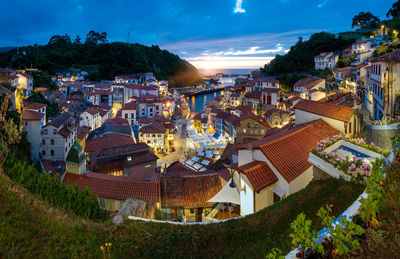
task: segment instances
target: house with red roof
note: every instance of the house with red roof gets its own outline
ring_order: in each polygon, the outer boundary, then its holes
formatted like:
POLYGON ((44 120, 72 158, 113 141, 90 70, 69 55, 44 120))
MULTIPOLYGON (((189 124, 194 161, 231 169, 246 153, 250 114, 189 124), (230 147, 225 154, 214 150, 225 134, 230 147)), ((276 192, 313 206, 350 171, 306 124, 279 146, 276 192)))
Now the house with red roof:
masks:
POLYGON ((45 113, 39 112, 35 110, 23 109, 21 116, 21 123, 25 132, 26 132, 28 142, 32 145, 31 146, 30 151, 32 160, 36 162, 39 160, 41 140, 41 133, 42 129, 45 125, 45 113))
POLYGON ((296 104, 295 109, 295 116, 296 124, 300 124, 316 120, 321 119, 340 132, 350 136, 355 136, 359 134, 361 129, 360 119, 356 110, 352 107, 343 106, 334 104, 308 100, 303 100, 296 104))
POLYGON ((244 96, 244 100, 243 104, 248 106, 252 108, 252 109, 256 109, 260 108, 262 93, 261 91, 250 91, 252 92, 247 92, 244 96))
POLYGON ((325 79, 317 78, 305 78, 298 81, 294 84, 294 92, 298 95, 303 99, 308 99, 308 96, 311 90, 315 89, 318 90, 325 90, 325 79))
POLYGON ((313 166, 308 160, 310 151, 315 147, 316 143, 328 137, 338 134, 339 132, 324 121, 320 119, 314 121, 289 127, 279 130, 274 134, 270 135, 258 140, 246 143, 237 147, 238 153, 238 163, 234 165, 231 169, 234 175, 233 178, 240 196, 240 208, 242 216, 253 213, 271 205, 292 194, 306 187, 313 178, 313 166))
POLYGON ((132 101, 124 105, 120 111, 121 111, 121 118, 122 118, 128 121, 130 125, 136 125, 137 123, 137 115, 136 117, 137 111, 137 103, 136 101, 132 101))
POLYGON ((279 102, 280 88, 266 87, 265 87, 261 89, 261 95, 262 93, 261 100, 261 104, 265 106, 270 107, 272 106, 275 107, 277 106, 279 102))
POLYGON ((149 94, 145 94, 147 95, 142 95, 138 100, 137 104, 137 108, 138 118, 151 118, 155 116, 163 116, 163 102, 158 96, 149 94))
POLYGON ((124 85, 124 104, 128 103, 132 97, 134 97, 138 98, 144 95, 151 95, 158 96, 159 94, 159 87, 155 85, 147 85, 149 86, 138 84, 126 84, 128 85, 124 85))

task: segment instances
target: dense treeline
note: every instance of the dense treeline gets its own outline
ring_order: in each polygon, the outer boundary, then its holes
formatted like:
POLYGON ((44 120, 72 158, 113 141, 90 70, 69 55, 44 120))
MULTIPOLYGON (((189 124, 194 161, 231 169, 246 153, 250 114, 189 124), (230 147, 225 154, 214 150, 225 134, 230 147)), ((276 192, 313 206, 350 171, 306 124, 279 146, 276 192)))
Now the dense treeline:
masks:
POLYGON ((266 64, 263 70, 267 75, 276 75, 286 73, 309 72, 313 71, 314 67, 314 57, 323 52, 343 50, 346 46, 355 41, 352 40, 346 40, 340 37, 336 38, 334 34, 323 32, 312 35, 308 41, 304 41, 300 38, 296 44, 290 48, 290 51, 284 55, 278 55, 268 64, 266 64))
POLYGON ((14 68, 21 68, 32 67, 41 69, 50 74, 54 74, 58 71, 63 71, 75 68, 87 71, 91 80, 112 79, 119 74, 134 74, 142 72, 154 72, 157 78, 170 80, 170 84, 174 86, 183 86, 193 84, 201 80, 197 71, 191 64, 175 55, 154 45, 150 47, 138 44, 118 42, 107 43, 106 33, 97 33, 92 31, 88 34, 85 42, 81 43, 79 37, 72 42, 68 35, 56 35, 52 37, 47 45, 40 46, 36 45, 18 48, 0 54, 0 67, 10 66, 14 68))

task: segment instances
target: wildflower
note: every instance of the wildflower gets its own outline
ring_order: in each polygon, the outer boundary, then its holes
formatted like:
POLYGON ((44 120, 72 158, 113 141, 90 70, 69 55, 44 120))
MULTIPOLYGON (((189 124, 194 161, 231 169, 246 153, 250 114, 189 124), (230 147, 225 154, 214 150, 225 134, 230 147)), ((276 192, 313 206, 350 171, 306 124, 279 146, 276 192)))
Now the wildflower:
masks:
POLYGON ((365 175, 363 179, 366 184, 367 181, 367 177, 365 175))

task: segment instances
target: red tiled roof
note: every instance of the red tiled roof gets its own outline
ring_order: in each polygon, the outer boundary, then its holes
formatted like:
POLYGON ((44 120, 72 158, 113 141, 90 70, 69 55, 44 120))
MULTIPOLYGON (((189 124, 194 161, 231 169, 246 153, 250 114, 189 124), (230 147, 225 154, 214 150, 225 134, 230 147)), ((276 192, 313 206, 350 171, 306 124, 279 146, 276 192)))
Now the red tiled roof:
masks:
POLYGON ((54 176, 58 173, 60 174, 60 177, 61 179, 66 172, 66 165, 65 161, 60 161, 48 160, 42 159, 41 161, 43 165, 44 169, 46 173, 50 173, 53 177, 54 176))
POLYGON ((241 145, 238 149, 248 149, 250 147, 260 150, 287 182, 291 182, 311 166, 311 165, 308 161, 309 154, 316 144, 318 142, 339 133, 339 131, 333 128, 321 119, 307 123, 301 124, 294 127, 279 131, 275 134, 253 142, 241 145))
POLYGON ((264 162, 260 161, 253 161, 253 162, 240 166, 240 167, 236 164, 233 168, 235 169, 246 176, 257 193, 266 187, 278 181, 277 177, 270 167, 264 162))
POLYGON ((243 113, 240 117, 240 122, 246 119, 250 118, 257 121, 258 122, 269 128, 273 127, 260 116, 255 115, 252 113, 243 113))
POLYGON ((124 176, 115 176, 100 174, 91 172, 83 175, 78 175, 70 173, 66 174, 64 181, 72 185, 77 184, 82 191, 86 186, 97 196, 103 198, 118 200, 125 200, 129 198, 133 198, 145 201, 160 202, 160 182, 136 182, 124 176))
POLYGON ((122 118, 116 117, 115 118, 109 119, 106 120, 106 123, 109 123, 115 125, 129 125, 129 124, 128 120, 122 118))
POLYGON ((86 93, 84 94, 87 96, 105 95, 112 95, 112 92, 107 90, 97 90, 97 91, 86 93))
POLYGON ((400 62, 400 50, 395 50, 391 52, 390 52, 378 57, 372 59, 371 61, 372 63, 379 62, 400 62))
POLYGON ((131 181, 136 182, 148 182, 159 183, 160 181, 160 175, 156 167, 133 167, 130 171, 126 177, 131 181))
POLYGON ((39 112, 28 110, 23 110, 22 112, 21 119, 24 120, 28 120, 26 121, 33 120, 41 120, 44 116, 44 114, 39 112))
POLYGON ((266 82, 275 83, 279 84, 279 81, 277 79, 271 78, 255 78, 257 79, 253 79, 257 82, 266 82))
POLYGON ((38 110, 43 108, 46 107, 46 104, 34 102, 26 102, 24 105, 24 109, 29 110, 38 110))
POLYGON ((94 151, 106 148, 110 148, 116 146, 124 146, 128 144, 132 145, 135 144, 134 139, 130 136, 126 136, 114 133, 111 133, 107 134, 102 136, 104 137, 98 136, 87 141, 86 145, 85 146, 85 152, 94 152, 94 151))
POLYGON ((137 105, 136 101, 131 101, 133 102, 130 102, 126 104, 125 105, 121 110, 135 110, 137 109, 137 105))
POLYGON ((310 89, 322 82, 326 80, 325 79, 313 78, 305 78, 300 80, 295 83, 294 87, 305 87, 306 89, 310 89))
POLYGON ((316 114, 326 117, 345 122, 348 122, 354 113, 355 111, 353 108, 332 104, 309 100, 303 100, 301 101, 295 105, 295 109, 297 109, 316 114))
POLYGON ((96 114, 100 113, 101 110, 98 109, 94 107, 92 107, 88 108, 85 112, 86 112, 92 115, 92 116, 96 114))
POLYGON ((141 127, 139 130, 140 133, 161 133, 165 134, 166 133, 166 129, 164 125, 162 123, 154 122, 152 124, 141 127))
POLYGON ((249 92, 245 94, 246 99, 247 98, 256 99, 260 99, 262 95, 263 94, 259 91, 251 91, 253 92, 249 92))
POLYGON ((188 175, 184 176, 170 177, 167 176, 161 179, 161 189, 162 205, 172 207, 206 207, 211 206, 214 204, 207 201, 216 195, 222 188, 221 182, 218 173, 214 173, 212 174, 188 175))
POLYGON ((77 130, 77 138, 80 138, 81 139, 87 135, 88 135, 91 129, 91 127, 87 126, 82 126, 83 127, 79 127, 77 130))

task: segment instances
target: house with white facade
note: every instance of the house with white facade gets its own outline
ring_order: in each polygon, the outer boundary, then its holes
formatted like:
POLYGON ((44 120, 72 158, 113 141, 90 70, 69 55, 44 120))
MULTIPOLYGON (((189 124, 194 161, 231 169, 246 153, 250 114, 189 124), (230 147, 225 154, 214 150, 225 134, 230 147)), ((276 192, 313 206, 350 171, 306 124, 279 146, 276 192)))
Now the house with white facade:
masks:
POLYGON ((356 136, 360 133, 361 127, 360 123, 360 119, 356 112, 354 108, 345 106, 315 101, 307 100, 302 100, 295 105, 295 116, 296 124, 300 124, 305 123, 319 119, 321 119, 340 132, 350 136, 356 136))
POLYGON ((236 107, 242 104, 243 98, 243 96, 241 94, 237 93, 232 93, 231 95, 230 93, 229 99, 229 103, 230 107, 236 107))
POLYGON ((255 78, 254 80, 256 84, 255 83, 255 87, 261 90, 265 88, 279 88, 279 81, 277 79, 273 78, 255 78))
POLYGON ((80 127, 87 126, 91 128, 92 130, 96 129, 102 125, 102 119, 100 115, 100 110, 94 107, 90 107, 82 113, 80 115, 80 120, 79 125, 80 127))
POLYGON ((334 54, 333 52, 323 52, 314 58, 315 68, 316 69, 323 70, 327 69, 331 70, 335 68, 339 58, 339 56, 334 54))
POLYGON ((39 159, 41 140, 41 135, 42 129, 45 125, 45 113, 40 112, 33 110, 23 110, 21 116, 21 121, 23 128, 26 133, 27 139, 31 146, 30 150, 31 154, 31 157, 34 162, 37 162, 39 159))
POLYGON ((163 124, 158 122, 154 122, 149 125, 144 126, 139 129, 139 142, 142 142, 147 144, 155 153, 164 152, 167 150, 166 147, 166 142, 165 142, 167 131, 163 124))
POLYGON ((43 128, 41 135, 41 144, 40 148, 41 152, 41 159, 56 160, 65 161, 67 155, 70 149, 74 143, 76 138, 77 129, 78 125, 74 119, 70 114, 66 113, 62 113, 52 120, 45 126, 43 128))
POLYGON ((296 82, 294 86, 294 92, 304 99, 308 99, 308 95, 310 91, 314 89, 321 90, 325 90, 325 79, 315 78, 305 78, 296 82))
POLYGON ((262 92, 260 91, 253 91, 251 92, 247 92, 244 97, 244 105, 246 105, 254 109, 256 109, 260 108, 261 104, 262 92))
POLYGON ((25 102, 24 105, 23 109, 37 112, 44 114, 44 122, 43 127, 46 123, 46 109, 47 105, 42 103, 30 102, 25 102))
POLYGON ((137 115, 137 110, 136 112, 137 106, 137 105, 136 101, 134 101, 127 103, 121 110, 121 117, 124 119, 128 120, 129 124, 132 125, 136 125, 137 123, 137 119, 136 121, 137 115))
POLYGON ((365 103, 370 113, 376 120, 380 120, 385 116, 395 116, 400 115, 398 112, 400 104, 400 77, 399 79, 400 71, 400 50, 396 50, 371 60, 371 66, 368 68, 366 78, 366 88, 367 92, 365 96, 365 103))
POLYGON ((149 85, 149 86, 134 84, 129 84, 124 86, 124 104, 128 103, 132 97, 140 97, 144 95, 153 95, 158 96, 159 92, 159 87, 155 85, 149 85))
POLYGON ((118 84, 138 84, 139 80, 133 77, 125 75, 116 75, 114 81, 118 84))
POLYGON ((261 91, 262 95, 261 100, 262 105, 275 106, 275 108, 278 104, 279 100, 280 89, 278 88, 263 88, 261 91))
POLYGON ((240 215, 247 215, 253 213, 271 205, 290 195, 299 191, 307 186, 313 180, 313 166, 308 160, 310 151, 314 148, 317 142, 332 136, 338 134, 338 131, 322 120, 317 120, 312 122, 296 125, 296 126, 283 129, 274 134, 255 141, 243 144, 238 147, 238 163, 231 168, 231 172, 233 172, 233 179, 237 186, 236 188, 239 193, 240 199, 240 215))
POLYGON ((147 94, 148 95, 143 95, 138 99, 137 104, 137 108, 138 118, 151 118, 155 116, 163 116, 163 102, 159 97, 155 95, 147 94))
POLYGON ((23 95, 24 97, 28 97, 32 94, 33 90, 33 78, 31 75, 24 72, 19 72, 16 74, 18 77, 18 89, 20 89, 23 91, 23 95))

